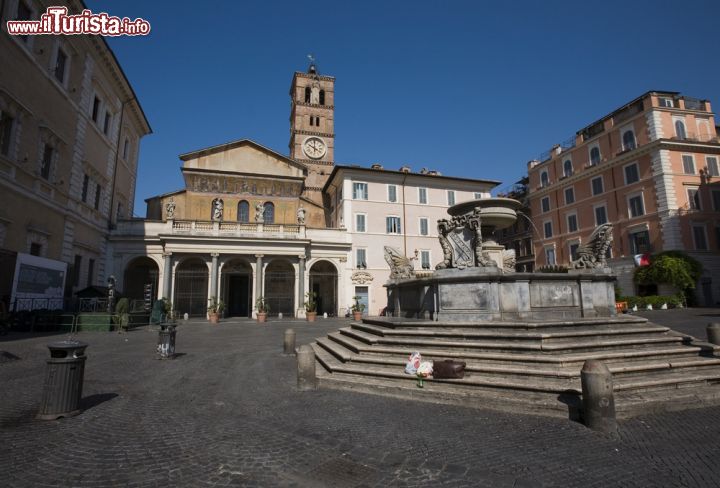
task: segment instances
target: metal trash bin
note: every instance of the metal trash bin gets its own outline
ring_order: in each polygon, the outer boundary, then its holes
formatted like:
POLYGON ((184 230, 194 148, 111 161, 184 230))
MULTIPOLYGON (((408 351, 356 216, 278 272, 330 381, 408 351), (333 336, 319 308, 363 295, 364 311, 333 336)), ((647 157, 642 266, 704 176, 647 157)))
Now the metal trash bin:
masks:
POLYGON ((43 420, 55 420, 61 417, 69 417, 81 413, 79 406, 82 395, 85 361, 86 361, 85 350, 89 344, 80 341, 66 340, 48 344, 51 357, 47 361, 45 380, 40 408, 36 418, 43 420))
POLYGON ((176 327, 170 325, 161 325, 158 338, 158 348, 157 346, 158 359, 174 359, 175 355, 176 327))

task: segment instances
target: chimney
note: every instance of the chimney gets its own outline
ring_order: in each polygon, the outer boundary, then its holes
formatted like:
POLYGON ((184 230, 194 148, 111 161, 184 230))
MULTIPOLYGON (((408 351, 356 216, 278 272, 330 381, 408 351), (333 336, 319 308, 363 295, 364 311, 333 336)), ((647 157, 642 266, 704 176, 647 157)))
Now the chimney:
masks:
POLYGON ((537 166, 539 163, 540 165, 540 161, 533 159, 535 160, 532 160, 528 161, 527 166, 528 170, 530 170, 537 166))
POLYGON ((409 173, 411 172, 411 167, 407 165, 403 165, 399 170, 400 172, 409 173))
POLYGON ((383 166, 379 163, 375 163, 371 165, 371 169, 376 170, 382 170, 383 168, 383 166))

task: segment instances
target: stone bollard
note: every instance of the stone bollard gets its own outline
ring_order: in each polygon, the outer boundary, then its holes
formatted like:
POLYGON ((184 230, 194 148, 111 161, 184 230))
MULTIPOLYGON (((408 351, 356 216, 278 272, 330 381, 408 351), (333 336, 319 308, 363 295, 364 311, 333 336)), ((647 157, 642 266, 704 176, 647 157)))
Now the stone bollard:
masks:
POLYGON ((294 329, 286 329, 284 336, 284 354, 291 355, 295 354, 295 349, 296 335, 294 329))
POLYGON ((706 329, 707 333, 707 339, 709 343, 716 345, 720 345, 720 323, 709 323, 706 329))
POLYGON ((583 408, 583 416, 586 426, 594 430, 608 433, 615 433, 617 429, 616 414, 613 393, 612 375, 605 364, 596 360, 588 360, 584 363, 581 373, 583 408))
POLYGON ((303 345, 298 349, 297 356, 297 382, 298 390, 303 391, 316 390, 315 353, 310 345, 303 345))

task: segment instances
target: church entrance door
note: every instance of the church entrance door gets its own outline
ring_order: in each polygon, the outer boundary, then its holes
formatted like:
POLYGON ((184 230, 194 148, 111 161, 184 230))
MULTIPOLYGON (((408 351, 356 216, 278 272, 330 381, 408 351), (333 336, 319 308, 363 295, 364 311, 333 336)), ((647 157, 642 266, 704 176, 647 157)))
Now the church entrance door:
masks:
POLYGON ((228 285, 228 297, 227 304, 228 316, 250 317, 250 309, 249 305, 250 299, 250 279, 249 275, 239 274, 234 274, 229 276, 228 285))

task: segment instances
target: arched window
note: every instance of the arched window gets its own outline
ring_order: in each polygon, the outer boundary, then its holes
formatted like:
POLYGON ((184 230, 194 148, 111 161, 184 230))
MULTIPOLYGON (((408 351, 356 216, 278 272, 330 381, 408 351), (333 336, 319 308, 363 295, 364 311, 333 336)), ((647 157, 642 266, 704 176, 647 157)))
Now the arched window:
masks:
POLYGON ((548 186, 549 182, 549 177, 547 172, 546 171, 542 171, 540 176, 541 178, 541 187, 545 187, 548 186))
POLYGON ((570 177, 573 173, 573 169, 571 160, 567 159, 569 160, 565 160, 563 167, 563 173, 565 177, 570 177))
POLYGON ((682 139, 682 140, 686 139, 686 133, 685 126, 684 122, 680 120, 676 120, 675 123, 675 130, 677 138, 682 139))
POLYGON ((274 222, 274 204, 271 202, 266 202, 264 205, 263 219, 265 224, 273 224, 274 222))
POLYGON ((634 134, 632 130, 627 130, 623 135, 622 139, 623 141, 623 150, 631 150, 636 148, 636 143, 634 134))
POLYGON ((311 95, 311 89, 308 85, 308 87, 305 87, 305 103, 310 103, 311 95))
POLYGON ((316 125, 314 124, 315 118, 314 116, 310 116, 310 126, 316 125))
POLYGON ((238 207, 237 218, 238 222, 245 223, 249 223, 249 204, 246 200, 239 201, 238 207))
POLYGON ((318 117, 316 117, 315 120, 315 126, 319 127, 320 122, 320 118, 318 117))
POLYGON ((590 163, 591 165, 595 165, 599 163, 601 159, 601 156, 600 151, 598 147, 592 147, 590 151, 590 163))
POLYGON ((320 105, 324 105, 325 103, 325 94, 324 90, 320 90, 319 97, 319 103, 320 105))

